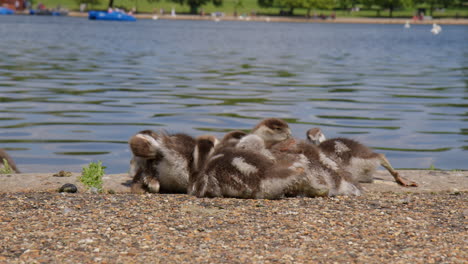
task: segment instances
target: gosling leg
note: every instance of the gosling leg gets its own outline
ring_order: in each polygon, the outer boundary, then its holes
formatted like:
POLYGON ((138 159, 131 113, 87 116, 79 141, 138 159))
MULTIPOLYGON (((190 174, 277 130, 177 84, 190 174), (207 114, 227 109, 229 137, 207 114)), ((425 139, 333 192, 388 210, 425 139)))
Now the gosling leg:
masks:
POLYGON ((387 169, 394 178, 397 183, 405 187, 416 187, 419 185, 415 182, 404 178, 405 177, 400 176, 398 172, 393 168, 388 160, 385 156, 384 154, 379 154, 380 165, 387 169))

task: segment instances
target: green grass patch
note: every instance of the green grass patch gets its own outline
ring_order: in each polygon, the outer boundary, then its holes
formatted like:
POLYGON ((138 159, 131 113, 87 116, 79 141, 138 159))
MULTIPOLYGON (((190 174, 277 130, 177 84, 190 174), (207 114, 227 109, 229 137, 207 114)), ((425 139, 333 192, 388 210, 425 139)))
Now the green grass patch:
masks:
POLYGON ((103 166, 101 160, 97 163, 91 162, 87 167, 83 167, 82 172, 82 174, 79 179, 86 187, 91 188, 96 188, 98 192, 102 192, 102 188, 103 182, 102 178, 105 174, 104 169, 107 167, 103 166))
POLYGON ((13 172, 13 170, 10 166, 7 160, 5 159, 3 159, 3 167, 0 168, 0 174, 12 174, 13 172))

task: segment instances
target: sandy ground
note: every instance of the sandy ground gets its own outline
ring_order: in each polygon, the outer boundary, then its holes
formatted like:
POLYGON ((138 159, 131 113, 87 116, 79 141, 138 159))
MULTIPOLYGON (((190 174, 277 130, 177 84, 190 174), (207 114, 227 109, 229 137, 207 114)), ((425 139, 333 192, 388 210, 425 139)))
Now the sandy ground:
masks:
MULTIPOLYGON (((287 17, 265 16, 257 16, 242 18, 231 16, 227 16, 219 18, 220 21, 242 21, 249 22, 247 21, 266 22, 289 22, 312 23, 355 23, 378 24, 405 24, 407 20, 412 24, 431 24, 435 23, 443 25, 468 25, 468 19, 437 19, 421 21, 414 21, 410 19, 391 18, 341 18, 339 17, 333 20, 329 19, 324 20, 320 19, 311 19, 299 17, 287 17)), ((138 14, 134 16, 138 19, 151 19, 155 18, 159 19, 180 20, 215 20, 215 18, 210 16, 186 15, 177 15, 174 17, 170 15, 161 15, 157 14, 156 16, 151 14, 138 14)), ((70 12, 69 16, 88 17, 88 13, 70 12)))

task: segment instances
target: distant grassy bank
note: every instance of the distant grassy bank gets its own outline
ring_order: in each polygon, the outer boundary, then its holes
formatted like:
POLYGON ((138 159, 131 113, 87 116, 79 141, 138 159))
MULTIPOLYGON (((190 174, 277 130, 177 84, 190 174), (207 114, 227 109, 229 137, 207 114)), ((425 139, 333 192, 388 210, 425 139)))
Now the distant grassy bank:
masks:
MULTIPOLYGON (((114 6, 124 8, 128 10, 135 7, 138 13, 159 13, 162 8, 166 14, 174 8, 178 14, 189 14, 189 7, 180 5, 172 2, 164 1, 150 3, 145 0, 114 0, 114 6)), ((252 11, 259 15, 265 15, 274 16, 279 15, 280 8, 263 8, 259 7, 256 0, 243 0, 243 6, 237 9, 237 15, 251 15, 252 11)), ((378 17, 376 10, 362 10, 358 12, 350 12, 343 10, 315 10, 316 15, 321 13, 328 15, 335 11, 337 17, 378 17)), ((207 14, 214 12, 222 12, 226 15, 232 16, 235 11, 235 0, 224 0, 222 7, 215 7, 211 3, 201 7, 200 10, 204 10, 207 14)), ((457 15, 462 18, 468 18, 468 8, 463 9, 454 9, 434 10, 433 18, 452 18, 457 15)), ((49 8, 53 8, 59 5, 70 10, 76 11, 79 10, 79 4, 74 0, 45 0, 41 2, 49 8)), ((417 9, 398 9, 393 12, 393 18, 411 18, 417 9)), ((107 8, 108 1, 102 1, 97 5, 88 6, 88 10, 99 9, 103 10, 107 8)), ((294 16, 305 16, 308 12, 304 9, 294 9, 294 16)), ((388 17, 388 11, 384 10, 380 12, 380 17, 384 18, 388 17)))

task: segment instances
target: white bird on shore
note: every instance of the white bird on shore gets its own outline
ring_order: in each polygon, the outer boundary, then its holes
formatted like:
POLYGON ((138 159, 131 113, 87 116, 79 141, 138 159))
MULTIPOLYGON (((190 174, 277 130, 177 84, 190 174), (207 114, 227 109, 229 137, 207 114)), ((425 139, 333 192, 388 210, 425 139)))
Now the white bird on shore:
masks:
POLYGON ((431 33, 435 35, 439 34, 442 30, 441 26, 440 26, 435 23, 434 22, 432 29, 431 28, 431 33))
POLYGON ((410 22, 407 20, 404 26, 405 29, 409 29, 411 26, 410 27, 410 22))

